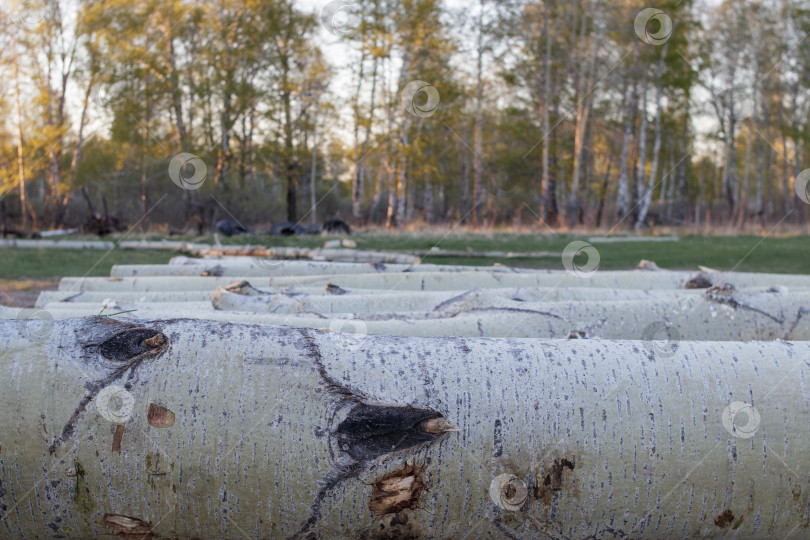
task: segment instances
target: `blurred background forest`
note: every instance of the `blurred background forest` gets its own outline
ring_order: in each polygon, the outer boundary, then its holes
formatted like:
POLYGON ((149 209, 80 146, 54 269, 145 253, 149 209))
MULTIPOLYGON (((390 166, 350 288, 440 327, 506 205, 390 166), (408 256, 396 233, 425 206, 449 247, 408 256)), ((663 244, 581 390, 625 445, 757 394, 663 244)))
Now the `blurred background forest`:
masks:
POLYGON ((206 231, 219 219, 236 219, 262 231, 266 225, 285 220, 306 223, 340 217, 355 226, 465 225, 470 227, 531 226, 537 230, 630 229, 659 225, 759 230, 779 225, 806 228, 809 214, 806 189, 810 152, 810 0, 668 0, 652 5, 620 0, 470 0, 306 0, 13 0, 0 10, 0 214, 3 229, 23 231, 82 226, 91 211, 120 217, 121 225, 171 231, 206 231))

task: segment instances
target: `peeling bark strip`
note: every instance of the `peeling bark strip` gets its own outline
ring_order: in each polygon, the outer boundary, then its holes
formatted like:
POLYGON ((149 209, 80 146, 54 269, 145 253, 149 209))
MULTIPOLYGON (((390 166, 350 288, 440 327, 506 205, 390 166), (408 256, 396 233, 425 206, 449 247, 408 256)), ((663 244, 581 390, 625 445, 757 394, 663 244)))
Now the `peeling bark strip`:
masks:
POLYGON ((122 441, 125 429, 125 426, 121 424, 116 424, 114 433, 111 450, 120 454, 122 450, 122 441))
POLYGON ((553 493, 562 490, 564 483, 564 475, 566 470, 575 470, 575 462, 564 457, 555 459, 547 471, 538 476, 535 486, 535 497, 542 500, 545 505, 550 504, 553 493))
POLYGON ((401 469, 387 474, 375 482, 368 505, 373 517, 379 518, 387 514, 397 513, 402 510, 416 508, 420 497, 426 486, 422 479, 422 470, 414 465, 407 465, 401 469))
POLYGON ((108 529, 110 533, 126 539, 137 540, 147 540, 158 537, 152 531, 152 524, 139 518, 117 514, 104 514, 102 521, 103 525, 108 529))
MULTIPOLYGON (((718 537, 763 538, 809 535, 810 477, 789 471, 805 468, 810 447, 810 342, 682 342, 672 356, 657 359, 639 341, 367 337, 359 348, 348 348, 330 332, 196 320, 141 321, 132 325, 103 318, 56 320, 48 340, 30 340, 24 320, 0 320, 0 433, 3 437, 0 504, 7 506, 0 528, 3 538, 86 538, 131 532, 169 538, 287 538, 300 532, 313 538, 425 537, 430 538, 607 538, 614 532, 628 538, 718 537), (72 434, 50 456, 51 429, 65 425, 91 390, 140 357, 121 362, 103 357, 97 347, 115 334, 148 327, 168 340, 161 353, 125 370, 112 383, 127 388, 136 403, 125 430, 127 461, 110 452, 115 434, 109 421, 89 409, 75 418, 72 434), (492 481, 503 473, 523 481, 528 494, 517 512, 498 506, 489 495, 492 481), (153 429, 147 416, 150 402, 172 410, 178 417, 171 429, 153 429), (368 502, 381 511, 415 500, 415 505, 376 518, 368 502), (441 418, 461 429, 440 436, 441 418), (535 498, 536 486, 545 486, 544 497, 535 498), (129 521, 103 519, 105 515, 125 516, 129 521)), ((518 504, 524 487, 513 480, 501 499, 518 504)))

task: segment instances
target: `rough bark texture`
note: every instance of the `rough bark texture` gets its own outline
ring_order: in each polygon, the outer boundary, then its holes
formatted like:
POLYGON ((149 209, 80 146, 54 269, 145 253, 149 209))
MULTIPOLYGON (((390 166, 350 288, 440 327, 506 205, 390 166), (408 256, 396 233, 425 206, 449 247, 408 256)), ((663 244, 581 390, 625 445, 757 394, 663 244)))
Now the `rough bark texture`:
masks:
MULTIPOLYGON (((180 307, 185 303, 208 303, 213 292, 209 289, 183 291, 147 292, 62 291, 42 291, 37 301, 36 307, 44 307, 58 302, 69 305, 81 303, 99 305, 108 298, 127 303, 165 303, 170 302, 180 307)), ((538 287, 526 288, 478 289, 483 292, 490 292, 523 301, 557 301, 645 299, 663 295, 667 296, 682 295, 688 292, 683 290, 646 290, 575 287, 538 287)), ((289 296, 319 296, 327 293, 325 288, 315 287, 293 287, 284 289, 258 289, 262 292, 269 294, 283 294, 289 296)), ((416 298, 410 291, 394 292, 353 288, 348 290, 350 295, 407 295, 411 298, 416 298)), ((448 298, 465 293, 465 289, 445 291, 423 292, 418 296, 437 294, 448 298)))
MULTIPOLYGON (((110 277, 161 276, 291 276, 413 272, 435 272, 474 271, 474 267, 426 264, 408 264, 362 263, 282 260, 242 257, 243 261, 208 259, 190 259, 184 264, 156 265, 114 265, 110 277)), ((481 271, 493 271, 508 272, 513 271, 506 267, 480 267, 481 271)))
MULTIPOLYGON (((62 278, 59 287, 59 291, 175 291, 207 289, 212 291, 219 286, 226 286, 236 280, 245 277, 256 287, 289 287, 293 286, 326 287, 329 282, 345 288, 356 288, 393 290, 455 290, 473 288, 536 287, 602 287, 636 289, 669 289, 684 288, 696 274, 692 272, 654 272, 638 270, 634 271, 601 271, 587 275, 572 272, 544 271, 507 273, 482 271, 446 272, 351 274, 320 276, 295 276, 267 277, 236 276, 230 277, 185 277, 181 280, 165 277, 101 278, 62 278)), ((723 280, 739 288, 781 285, 789 287, 810 288, 810 276, 791 275, 736 273, 724 274, 705 274, 709 285, 723 280)))
MULTIPOLYGON (((565 338, 571 336, 612 339, 675 340, 735 340, 810 339, 810 311, 806 307, 809 294, 780 292, 752 294, 714 288, 701 295, 630 301, 525 302, 479 293, 464 294, 436 304, 431 311, 383 311, 386 305, 344 306, 338 313, 320 312, 319 307, 329 307, 329 301, 300 302, 283 296, 242 296, 220 290, 214 296, 214 307, 235 309, 242 298, 255 310, 217 311, 211 309, 182 309, 170 305, 154 307, 120 304, 104 313, 129 312, 122 316, 133 318, 182 317, 239 322, 253 322, 322 329, 359 334, 448 337, 528 337, 565 338), (257 311, 262 303, 266 309, 262 312, 257 311)), ((65 304, 49 307, 49 314, 56 318, 96 315, 100 313, 99 307, 82 307, 65 304)), ((430 307, 428 303, 413 308, 430 307)))
POLYGON ((144 321, 133 327, 107 318, 56 321, 46 339, 31 339, 26 321, 0 321, 2 429, 0 531, 12 538, 66 537, 247 538, 499 537, 614 538, 805 536, 808 525, 810 482, 803 470, 810 436, 808 343, 682 343, 671 357, 661 358, 638 342, 373 338, 355 340, 318 331, 185 320, 144 321), (148 419, 163 408, 176 419, 153 427, 148 419))

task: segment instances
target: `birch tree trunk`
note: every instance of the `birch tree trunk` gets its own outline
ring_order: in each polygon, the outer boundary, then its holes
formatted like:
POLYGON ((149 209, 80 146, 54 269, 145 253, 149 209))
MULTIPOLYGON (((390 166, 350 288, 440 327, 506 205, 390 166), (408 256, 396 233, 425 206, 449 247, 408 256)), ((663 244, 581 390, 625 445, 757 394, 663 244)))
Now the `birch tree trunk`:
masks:
POLYGON ((616 218, 619 220, 623 219, 628 213, 630 202, 628 184, 628 157, 631 138, 637 101, 637 93, 636 82, 628 89, 627 108, 621 151, 617 192, 617 197, 616 218))
POLYGON ((550 221, 550 215, 554 212, 550 211, 551 188, 550 167, 550 142, 551 130, 549 110, 551 95, 551 38, 549 24, 549 9, 548 4, 544 3, 543 20, 543 32, 545 39, 545 45, 543 95, 544 99, 543 108, 543 124, 544 132, 542 143, 542 172, 541 195, 542 201, 541 220, 544 225, 555 226, 555 222, 550 221))
MULTIPOLYGON (((646 188, 643 192, 643 196, 639 193, 640 204, 637 217, 634 228, 637 229, 644 225, 649 209, 652 200, 653 192, 656 186, 656 179, 659 163, 661 143, 661 122, 662 108, 661 104, 662 92, 662 82, 661 77, 663 69, 664 60, 668 49, 668 43, 665 43, 662 48, 658 63, 656 70, 656 94, 655 98, 656 108, 654 131, 653 158, 646 188)), ((638 185, 643 185, 643 168, 640 167, 642 182, 638 185)), ((646 95, 645 97, 645 107, 646 105, 646 95)))
MULTIPOLYGON (((357 158, 355 175, 352 190, 352 209, 353 217, 359 222, 362 218, 361 206, 363 197, 363 193, 366 157, 367 150, 371 135, 371 131, 374 121, 377 74, 379 60, 377 56, 377 41, 375 37, 374 47, 375 51, 372 57, 373 64, 370 97, 369 112, 369 116, 366 121, 364 138, 360 150, 360 156, 357 158)), ((378 194, 375 189, 375 198, 378 194)))
POLYGON ((201 321, 143 321, 137 326, 108 319, 55 321, 48 335, 32 336, 26 321, 0 321, 0 402, 2 406, 3 533, 18 538, 123 536, 203 538, 511 537, 606 537, 659 538, 684 535, 757 537, 802 534, 806 527, 810 480, 802 473, 810 440, 810 404, 804 383, 810 376, 808 343, 682 343, 672 357, 663 359, 634 342, 373 338, 355 340, 310 330, 235 325, 201 321))
POLYGON ((645 190, 646 166, 646 136, 648 120, 647 111, 647 83, 645 80, 642 84, 642 101, 640 109, 640 113, 641 117, 639 130, 638 157, 638 166, 636 176, 636 206, 640 206, 645 190))
MULTIPOLYGON (((399 154, 396 188, 396 207, 393 224, 395 227, 399 227, 405 223, 406 219, 406 210, 408 189, 407 156, 409 149, 409 140, 408 140, 410 120, 410 115, 406 108, 402 107, 400 132, 398 148, 399 154)), ((398 87, 400 92, 408 82, 410 77, 410 50, 406 48, 403 52, 402 58, 402 65, 400 73, 400 81, 398 87)))
POLYGON ((15 83, 15 114, 17 122, 16 131, 17 160, 18 178, 18 185, 21 215, 22 230, 27 232, 27 212, 23 147, 23 121, 20 100, 19 73, 19 55, 17 51, 16 37, 12 43, 13 57, 13 67, 15 83))
POLYGON ((483 102, 483 75, 482 68, 484 49, 484 14, 485 4, 484 0, 479 0, 479 7, 476 52, 476 78, 475 111, 473 166, 474 171, 473 190, 472 223, 474 227, 479 227, 479 207, 482 201, 482 183, 483 169, 482 146, 483 102))

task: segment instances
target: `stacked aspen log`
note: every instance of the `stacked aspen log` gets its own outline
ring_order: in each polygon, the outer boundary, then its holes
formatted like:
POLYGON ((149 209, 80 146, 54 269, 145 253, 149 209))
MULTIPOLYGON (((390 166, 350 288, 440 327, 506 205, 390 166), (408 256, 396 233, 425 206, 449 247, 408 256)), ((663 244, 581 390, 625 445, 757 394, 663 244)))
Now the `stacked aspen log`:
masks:
POLYGON ((369 262, 351 262, 350 250, 343 250, 339 261, 291 260, 221 255, 197 259, 176 256, 168 265, 115 265, 109 278, 62 278, 58 291, 43 291, 34 310, 1 309, 0 537, 234 538, 574 538, 807 537, 810 520, 810 276, 660 270, 652 263, 632 271, 548 271, 423 264, 394 254, 369 262))

